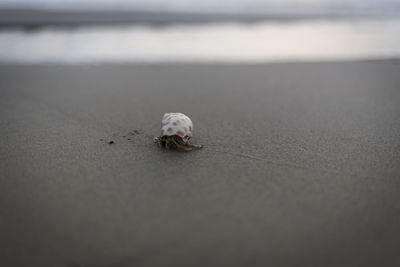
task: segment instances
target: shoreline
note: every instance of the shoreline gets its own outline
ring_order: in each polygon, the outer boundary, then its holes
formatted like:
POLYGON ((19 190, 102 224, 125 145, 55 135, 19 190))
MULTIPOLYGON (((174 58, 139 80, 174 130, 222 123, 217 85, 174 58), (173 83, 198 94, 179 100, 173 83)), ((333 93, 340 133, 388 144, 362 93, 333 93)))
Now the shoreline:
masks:
POLYGON ((0 61, 0 67, 44 67, 48 66, 63 67, 96 67, 117 66, 121 67, 138 66, 181 66, 185 65, 190 66, 239 66, 257 66, 290 65, 315 64, 330 64, 353 63, 365 63, 380 62, 384 61, 396 65, 400 63, 400 57, 394 57, 383 58, 376 57, 376 58, 345 59, 321 59, 299 60, 288 60, 262 61, 258 62, 250 61, 237 61, 229 62, 221 60, 221 61, 162 61, 125 62, 104 61, 92 62, 85 61, 81 62, 55 62, 51 61, 37 62, 16 62, 0 61))

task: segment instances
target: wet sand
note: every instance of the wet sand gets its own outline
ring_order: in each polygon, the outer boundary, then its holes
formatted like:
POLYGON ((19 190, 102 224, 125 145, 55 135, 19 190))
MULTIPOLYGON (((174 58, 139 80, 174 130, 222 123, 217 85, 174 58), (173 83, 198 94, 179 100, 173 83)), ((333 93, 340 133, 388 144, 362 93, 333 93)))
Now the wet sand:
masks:
POLYGON ((254 65, 208 65, 204 64, 140 65, 30 66, 0 65, 0 266, 310 266, 394 266, 400 263, 399 249, 400 234, 400 62, 396 60, 380 61, 254 65), (165 151, 152 142, 152 137, 159 134, 161 116, 166 112, 182 112, 190 116, 194 123, 194 143, 205 144, 203 149, 189 153, 165 151))

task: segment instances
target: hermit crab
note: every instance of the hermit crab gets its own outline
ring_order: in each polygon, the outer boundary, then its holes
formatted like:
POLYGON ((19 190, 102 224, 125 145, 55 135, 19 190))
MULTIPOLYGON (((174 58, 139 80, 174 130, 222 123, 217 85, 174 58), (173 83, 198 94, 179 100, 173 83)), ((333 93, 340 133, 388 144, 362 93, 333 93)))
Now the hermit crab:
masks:
POLYGON ((200 145, 189 144, 188 142, 192 135, 193 128, 193 124, 190 118, 185 115, 181 113, 167 113, 163 115, 162 121, 161 136, 153 138, 155 142, 160 144, 160 145, 169 149, 176 149, 182 151, 190 151, 194 148, 201 148, 204 146, 200 145))

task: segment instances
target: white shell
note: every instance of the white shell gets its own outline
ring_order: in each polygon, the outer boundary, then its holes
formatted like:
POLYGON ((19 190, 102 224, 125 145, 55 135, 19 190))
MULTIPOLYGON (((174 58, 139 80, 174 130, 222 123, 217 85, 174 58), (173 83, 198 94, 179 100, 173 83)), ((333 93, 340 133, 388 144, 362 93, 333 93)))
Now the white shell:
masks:
POLYGON ((161 136, 168 136, 177 135, 181 137, 185 143, 192 137, 193 125, 193 124, 190 118, 185 115, 181 113, 165 113, 162 120, 161 136))

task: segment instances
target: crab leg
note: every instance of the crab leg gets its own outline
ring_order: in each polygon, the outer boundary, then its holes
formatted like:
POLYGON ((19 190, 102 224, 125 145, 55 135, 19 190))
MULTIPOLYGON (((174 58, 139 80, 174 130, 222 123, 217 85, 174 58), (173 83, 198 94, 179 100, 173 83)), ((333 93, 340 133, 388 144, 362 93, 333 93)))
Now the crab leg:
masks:
POLYGON ((183 150, 187 152, 191 151, 194 148, 190 147, 189 147, 185 145, 180 144, 178 141, 173 138, 172 137, 171 142, 174 143, 179 150, 183 150))
POLYGON ((197 145, 186 143, 185 144, 181 138, 178 138, 174 140, 178 141, 177 142, 183 146, 190 148, 194 148, 199 149, 203 147, 203 145, 197 145))
POLYGON ((195 148, 199 149, 203 147, 203 145, 196 145, 192 144, 188 144, 186 145, 192 148, 195 148))

